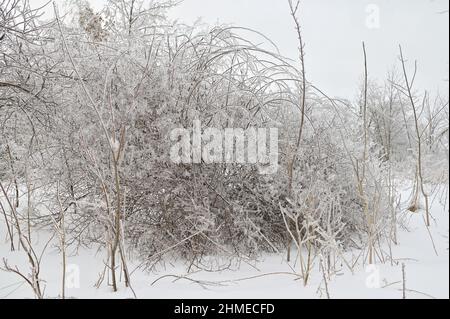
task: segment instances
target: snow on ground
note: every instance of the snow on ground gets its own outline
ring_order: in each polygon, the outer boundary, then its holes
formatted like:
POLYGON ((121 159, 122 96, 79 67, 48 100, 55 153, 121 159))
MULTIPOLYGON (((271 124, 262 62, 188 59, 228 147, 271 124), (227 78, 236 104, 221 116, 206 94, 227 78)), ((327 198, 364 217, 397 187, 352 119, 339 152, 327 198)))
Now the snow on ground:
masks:
MULTIPOLYGON (((353 275, 344 264, 342 270, 335 275, 328 284, 330 298, 402 298, 402 264, 405 264, 407 298, 449 298, 449 218, 447 189, 444 197, 437 196, 432 205, 433 223, 429 233, 425 227, 423 212, 403 214, 405 227, 399 234, 399 245, 391 248, 395 262, 368 267, 357 265, 353 275)), ((246 298, 297 299, 326 298, 322 273, 317 269, 313 272, 309 286, 305 286, 291 274, 295 264, 288 265, 282 255, 267 255, 258 262, 252 265, 243 262, 240 268, 221 272, 200 271, 186 276, 186 265, 179 263, 159 269, 158 273, 147 273, 137 270, 132 277, 133 288, 138 298, 153 299, 173 299, 208 298, 213 299, 246 298), (169 276, 184 276, 194 280, 200 280, 202 284, 185 279, 177 279, 169 276)), ((68 258, 67 287, 67 296, 71 298, 133 298, 132 292, 121 285, 119 293, 113 293, 105 283, 98 289, 94 286, 104 268, 103 260, 105 256, 104 252, 93 249, 80 249, 76 255, 68 258)), ((45 280, 45 297, 50 298, 59 298, 61 282, 61 258, 54 244, 50 244, 43 256, 41 279, 45 280)), ((31 289, 16 275, 0 271, 0 298, 34 298, 31 289)), ((0 221, 0 261, 5 257, 10 265, 18 265, 20 269, 27 270, 26 257, 22 251, 11 252, 7 243, 4 224, 0 221)), ((33 235, 41 251, 50 236, 45 232, 39 232, 33 235)), ((403 194, 402 209, 407 207, 410 190, 406 190, 403 194)), ((349 261, 356 257, 360 252, 354 251, 346 255, 349 261)), ((389 252, 389 247, 382 247, 385 252, 389 252)), ((130 270, 135 269, 136 265, 130 265, 130 270)))

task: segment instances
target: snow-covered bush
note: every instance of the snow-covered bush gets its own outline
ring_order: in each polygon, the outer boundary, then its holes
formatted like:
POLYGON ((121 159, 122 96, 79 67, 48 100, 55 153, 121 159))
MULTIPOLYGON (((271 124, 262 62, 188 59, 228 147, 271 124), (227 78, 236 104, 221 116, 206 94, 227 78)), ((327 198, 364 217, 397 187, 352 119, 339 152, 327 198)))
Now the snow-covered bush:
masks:
MULTIPOLYGON (((22 31, 13 29, 15 16, 3 22, 11 31, 0 30, 0 115, 0 180, 10 183, 9 191, 18 202, 19 185, 28 184, 28 197, 43 196, 46 210, 31 209, 23 219, 45 226, 64 220, 68 245, 100 245, 108 249, 107 264, 116 290, 115 271, 121 263, 127 286, 130 282, 126 261, 129 255, 138 256, 148 268, 167 258, 180 257, 194 263, 210 255, 232 258, 254 258, 265 252, 283 252, 294 244, 298 248, 302 276, 306 284, 310 269, 318 257, 330 272, 346 248, 357 247, 365 252, 365 261, 385 260, 384 252, 377 249, 381 240, 394 240, 397 214, 392 170, 400 163, 407 163, 415 173, 415 157, 408 158, 416 147, 413 114, 397 77, 391 74, 385 84, 365 83, 359 103, 332 100, 304 79, 304 73, 278 54, 263 49, 240 37, 233 27, 198 28, 171 23, 164 15, 173 2, 154 2, 147 8, 143 1, 111 0, 105 10, 96 13, 86 2, 77 5, 77 18, 67 23, 56 10, 57 20, 45 26, 35 26, 36 11, 21 15, 29 20, 22 31), (279 169, 274 175, 262 175, 258 164, 177 164, 170 159, 171 133, 174 128, 191 129, 197 120, 203 128, 279 128, 279 169), (304 110, 299 106, 304 96, 304 110)), ((448 125, 445 121, 445 103, 442 98, 435 106, 428 105, 427 118, 420 118, 419 127, 426 132, 427 154, 438 154, 448 161, 448 125)))

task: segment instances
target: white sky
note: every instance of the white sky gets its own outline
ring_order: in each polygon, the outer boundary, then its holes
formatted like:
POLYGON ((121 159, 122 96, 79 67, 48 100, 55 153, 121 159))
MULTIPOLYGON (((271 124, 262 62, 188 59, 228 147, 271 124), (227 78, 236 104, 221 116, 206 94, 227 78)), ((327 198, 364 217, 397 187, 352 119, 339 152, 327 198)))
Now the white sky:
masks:
MULTIPOLYGON (((303 34, 306 45, 306 68, 308 79, 331 95, 350 98, 354 97, 363 69, 361 41, 365 41, 368 53, 370 77, 383 78, 394 64, 398 65, 398 45, 402 44, 405 54, 412 62, 417 58, 419 67, 416 83, 417 89, 440 90, 442 94, 448 95, 449 47, 449 20, 448 9, 448 0, 302 0, 300 17, 303 28, 303 34), (376 10, 379 10, 379 27, 376 26, 376 10), (373 28, 367 27, 367 21, 372 23, 373 28)), ((289 13, 288 0, 185 0, 182 4, 171 11, 170 17, 189 24, 201 17, 203 22, 213 25, 223 23, 247 27, 260 31, 275 42, 283 55, 292 58, 297 58, 297 39, 289 13)), ((106 0, 89 0, 97 8, 106 0)), ((47 0, 31 0, 37 4, 47 0)))

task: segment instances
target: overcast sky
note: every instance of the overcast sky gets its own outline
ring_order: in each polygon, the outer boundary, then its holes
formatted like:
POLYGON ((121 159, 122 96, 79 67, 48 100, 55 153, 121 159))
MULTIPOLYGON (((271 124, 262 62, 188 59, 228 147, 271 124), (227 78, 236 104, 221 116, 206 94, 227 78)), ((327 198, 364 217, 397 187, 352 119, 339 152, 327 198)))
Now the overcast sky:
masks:
MULTIPOLYGON (((449 47, 449 29, 448 0, 303 0, 300 15, 307 52, 306 63, 308 79, 331 95, 350 98, 354 97, 363 69, 361 41, 365 41, 367 46, 370 75, 375 78, 383 78, 389 69, 398 64, 398 45, 402 44, 405 54, 411 61, 418 60, 419 70, 416 84, 419 89, 438 90, 448 95, 449 47)), ((172 10, 169 17, 189 24, 201 18, 203 22, 212 25, 225 23, 252 28, 262 32, 276 43, 283 55, 292 58, 297 58, 297 41, 292 22, 289 16, 289 8, 286 0, 185 0, 182 4, 172 10)), ((91 0, 95 7, 99 7, 106 0, 91 0)), ((45 2, 45 0, 32 0, 31 3, 45 2)))

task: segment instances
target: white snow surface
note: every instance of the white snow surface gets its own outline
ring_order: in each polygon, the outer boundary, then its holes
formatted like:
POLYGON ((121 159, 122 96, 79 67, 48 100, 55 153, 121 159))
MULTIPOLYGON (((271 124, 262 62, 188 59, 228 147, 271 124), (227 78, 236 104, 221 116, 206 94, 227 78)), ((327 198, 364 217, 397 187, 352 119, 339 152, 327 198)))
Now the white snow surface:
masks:
MULTIPOLYGON (((406 188, 402 195, 402 216, 404 227, 399 228, 399 244, 392 247, 393 262, 380 263, 374 266, 364 266, 359 260, 356 264, 353 273, 343 264, 339 272, 331 277, 328 284, 330 298, 375 299, 401 299, 403 285, 402 264, 405 264, 407 298, 430 298, 449 299, 449 230, 448 185, 445 191, 435 197, 432 207, 433 222, 429 232, 425 226, 423 210, 414 213, 406 212, 410 190, 406 188)), ((287 263, 283 255, 266 255, 255 262, 250 263, 242 262, 239 267, 219 272, 197 271, 187 272, 188 265, 181 262, 169 263, 150 273, 137 269, 132 276, 132 287, 138 299, 256 299, 262 298, 279 299, 306 299, 327 298, 322 274, 317 264, 307 287, 291 273, 297 268, 294 262, 287 263)), ((118 293, 114 293, 105 280, 99 289, 94 286, 104 268, 105 252, 95 248, 72 252, 67 261, 68 265, 66 297, 88 299, 111 299, 134 298, 134 294, 120 282, 118 293)), ((33 234, 38 254, 44 250, 42 258, 41 273, 46 298, 59 298, 61 289, 61 256, 57 248, 56 238, 43 250, 50 236, 48 231, 40 231, 33 234)), ((31 289, 18 275, 0 270, 0 299, 17 298, 35 298, 31 289)), ((10 266, 16 266, 24 272, 30 271, 24 251, 11 252, 7 237, 3 216, 0 225, 0 261, 7 259, 10 266)), ((353 263, 362 252, 354 250, 346 253, 345 258, 353 263)), ((140 263, 130 262, 129 269, 134 270, 140 263)), ((386 244, 383 249, 386 255, 390 252, 386 244)))

